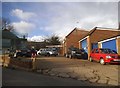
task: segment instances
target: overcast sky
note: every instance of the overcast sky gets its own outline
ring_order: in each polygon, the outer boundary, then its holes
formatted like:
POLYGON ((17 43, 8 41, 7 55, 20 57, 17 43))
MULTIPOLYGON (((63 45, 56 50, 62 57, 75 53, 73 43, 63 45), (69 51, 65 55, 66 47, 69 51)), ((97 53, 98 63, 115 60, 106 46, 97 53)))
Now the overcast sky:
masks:
MULTIPOLYGON (((63 38, 71 31, 76 27, 87 30, 91 30, 93 28, 97 26, 99 27, 118 28, 118 2, 14 2, 16 0, 9 0, 13 2, 2 2, 2 16, 11 20, 11 23, 14 27, 16 32, 17 32, 20 34, 28 34, 28 40, 41 41, 45 36, 49 36, 53 34, 55 34, 63 38)), ((8 0, 3 0, 6 1, 10 1, 8 0)), ((78 1, 80 0, 76 0, 74 1, 78 1)), ((107 1, 109 0, 105 0, 103 1, 107 1)), ((34 0, 37 1, 39 0, 34 0)))

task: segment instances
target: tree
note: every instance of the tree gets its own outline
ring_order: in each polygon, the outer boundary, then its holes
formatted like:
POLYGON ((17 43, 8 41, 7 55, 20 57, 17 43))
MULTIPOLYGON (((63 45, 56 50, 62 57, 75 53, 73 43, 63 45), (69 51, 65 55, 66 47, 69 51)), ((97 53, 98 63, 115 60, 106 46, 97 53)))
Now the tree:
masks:
POLYGON ((53 35, 51 37, 47 38, 44 39, 44 43, 47 45, 57 45, 61 44, 59 36, 53 35))
POLYGON ((10 24, 10 20, 6 18, 2 18, 2 23, 1 21, 2 25, 2 30, 7 30, 12 31, 13 30, 13 26, 10 24))

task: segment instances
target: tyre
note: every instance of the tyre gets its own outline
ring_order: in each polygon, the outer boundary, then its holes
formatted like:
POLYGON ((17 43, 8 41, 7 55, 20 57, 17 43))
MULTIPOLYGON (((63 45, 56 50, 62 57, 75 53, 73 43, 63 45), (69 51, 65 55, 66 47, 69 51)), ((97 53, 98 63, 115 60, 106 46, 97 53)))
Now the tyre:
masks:
POLYGON ((69 58, 68 54, 66 54, 65 57, 68 58, 69 58))
POLYGON ((72 59, 72 55, 70 53, 69 58, 72 59))
POLYGON ((48 58, 50 55, 50 53, 47 53, 48 58))
POLYGON ((93 62, 93 60, 91 56, 89 59, 90 62, 93 62))
POLYGON ((100 59, 100 64, 105 65, 106 64, 103 58, 100 59))

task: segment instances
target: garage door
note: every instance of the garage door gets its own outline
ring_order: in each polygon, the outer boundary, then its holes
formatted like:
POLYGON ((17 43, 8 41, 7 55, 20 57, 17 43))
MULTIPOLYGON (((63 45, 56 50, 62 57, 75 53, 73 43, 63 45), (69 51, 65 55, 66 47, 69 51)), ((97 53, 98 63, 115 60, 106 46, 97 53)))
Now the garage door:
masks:
POLYGON ((98 48, 98 43, 92 43, 92 49, 98 48))
POLYGON ((116 39, 115 39, 105 42, 102 43, 102 48, 107 48, 117 51, 116 44, 116 39))
POLYGON ((84 50, 88 53, 87 46, 87 39, 86 39, 82 41, 81 40, 81 45, 84 50))

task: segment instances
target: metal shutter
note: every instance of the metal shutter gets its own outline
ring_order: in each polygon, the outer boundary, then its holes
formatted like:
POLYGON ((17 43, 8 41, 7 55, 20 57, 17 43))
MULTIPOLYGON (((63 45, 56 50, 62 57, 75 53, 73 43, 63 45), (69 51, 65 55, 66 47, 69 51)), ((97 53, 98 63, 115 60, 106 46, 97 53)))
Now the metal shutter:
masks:
POLYGON ((102 48, 107 48, 117 51, 116 44, 116 39, 112 39, 114 40, 107 41, 102 43, 102 48))
POLYGON ((98 48, 98 43, 92 43, 92 49, 98 48))
POLYGON ((84 50, 88 53, 87 46, 87 39, 86 39, 82 41, 81 40, 81 45, 84 50))

